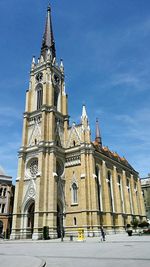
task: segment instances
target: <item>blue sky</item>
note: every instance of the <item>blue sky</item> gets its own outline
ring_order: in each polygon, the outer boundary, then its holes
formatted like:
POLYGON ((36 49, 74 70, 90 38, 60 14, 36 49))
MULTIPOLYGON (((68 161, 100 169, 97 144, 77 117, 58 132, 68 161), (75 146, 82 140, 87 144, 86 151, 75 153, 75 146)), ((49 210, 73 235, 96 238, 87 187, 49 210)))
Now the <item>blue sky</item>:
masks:
MULTIPOLYGON (((145 0, 51 0, 53 24, 57 55, 57 62, 62 57, 64 61, 66 78, 66 90, 69 96, 69 112, 72 121, 80 122, 82 104, 85 102, 92 132, 92 136, 94 140, 95 128, 95 117, 99 118, 103 143, 113 151, 117 151, 120 156, 125 156, 132 166, 139 172, 141 177, 145 177, 150 170, 149 164, 150 160, 150 82, 150 0, 145 0)), ((5 170, 15 180, 17 173, 17 152, 21 144, 22 132, 22 115, 25 103, 25 92, 28 87, 29 74, 32 55, 39 56, 45 22, 46 11, 48 0, 0 0, 0 69, 0 164, 5 170)))

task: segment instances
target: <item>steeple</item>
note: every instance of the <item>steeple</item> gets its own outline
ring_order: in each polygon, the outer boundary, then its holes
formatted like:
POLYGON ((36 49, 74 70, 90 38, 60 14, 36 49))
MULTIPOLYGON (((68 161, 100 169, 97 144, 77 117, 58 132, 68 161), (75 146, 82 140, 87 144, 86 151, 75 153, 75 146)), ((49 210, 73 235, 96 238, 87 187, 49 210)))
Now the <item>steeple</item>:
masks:
POLYGON ((100 133, 99 122, 97 118, 96 120, 96 133, 95 142, 99 144, 101 147, 102 145, 102 141, 100 133))
POLYGON ((82 108, 82 114, 81 119, 83 120, 88 118, 85 105, 83 105, 82 108))
POLYGON ((50 50, 51 56, 51 58, 52 62, 55 57, 56 57, 55 44, 53 33, 52 25, 51 14, 51 9, 50 5, 48 5, 47 12, 47 16, 46 20, 45 29, 43 37, 42 45, 41 50, 41 55, 43 56, 44 60, 46 59, 46 55, 48 51, 49 50, 50 50))

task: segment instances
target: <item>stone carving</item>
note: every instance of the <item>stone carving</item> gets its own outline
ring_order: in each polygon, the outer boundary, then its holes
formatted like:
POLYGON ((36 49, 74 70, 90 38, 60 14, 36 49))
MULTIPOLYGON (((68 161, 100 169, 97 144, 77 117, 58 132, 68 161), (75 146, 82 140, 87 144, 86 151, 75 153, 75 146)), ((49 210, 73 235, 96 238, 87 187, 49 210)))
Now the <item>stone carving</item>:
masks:
POLYGON ((35 177, 38 172, 38 160, 37 159, 33 159, 35 160, 31 161, 29 168, 30 168, 30 173, 32 177, 35 177))
POLYGON ((36 177, 38 173, 38 158, 33 158, 29 160, 28 160, 26 164, 25 173, 25 179, 29 179, 36 178, 36 177))
POLYGON ((22 206, 24 211, 24 208, 26 204, 29 200, 29 199, 33 198, 31 199, 35 199, 36 191, 36 187, 35 183, 33 179, 30 179, 30 181, 26 181, 27 187, 24 198, 22 206))
POLYGON ((78 165, 82 164, 81 163, 80 156, 73 156, 71 157, 66 159, 65 166, 66 167, 78 165))
POLYGON ((41 129, 39 124, 40 122, 37 117, 36 119, 35 117, 34 122, 33 128, 31 134, 29 138, 29 146, 33 146, 38 144, 40 142, 41 138, 41 129))
POLYGON ((74 122, 70 131, 69 137, 67 142, 66 147, 72 147, 76 145, 80 145, 81 139, 81 135, 79 130, 80 130, 82 129, 77 129, 77 126, 76 128, 75 124, 74 122))
POLYGON ((72 181, 71 182, 71 186, 75 183, 77 186, 78 188, 78 182, 76 177, 75 172, 73 172, 72 181))

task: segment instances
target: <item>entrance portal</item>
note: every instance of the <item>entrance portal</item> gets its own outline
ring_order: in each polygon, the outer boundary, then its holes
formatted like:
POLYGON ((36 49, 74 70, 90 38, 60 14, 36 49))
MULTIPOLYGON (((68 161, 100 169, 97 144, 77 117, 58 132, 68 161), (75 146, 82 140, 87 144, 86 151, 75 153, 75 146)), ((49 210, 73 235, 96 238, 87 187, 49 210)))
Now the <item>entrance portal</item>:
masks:
POLYGON ((4 222, 0 221, 0 234, 2 234, 3 230, 3 223, 4 222))
POLYGON ((34 226, 34 214, 35 204, 33 203, 29 206, 27 216, 27 226, 30 230, 32 235, 33 232, 34 226))

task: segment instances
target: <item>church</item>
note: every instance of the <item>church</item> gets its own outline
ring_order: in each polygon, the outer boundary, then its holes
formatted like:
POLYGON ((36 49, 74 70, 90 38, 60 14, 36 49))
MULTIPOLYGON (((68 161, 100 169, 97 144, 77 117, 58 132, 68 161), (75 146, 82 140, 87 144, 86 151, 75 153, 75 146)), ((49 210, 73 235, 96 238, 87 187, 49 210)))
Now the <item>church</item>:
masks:
POLYGON ((25 110, 23 118, 23 126, 22 143, 19 151, 18 162, 18 172, 16 180, 15 199, 14 203, 11 239, 30 238, 34 240, 43 239, 43 228, 47 226, 49 238, 57 238, 61 237, 62 233, 68 236, 77 234, 79 228, 83 229, 86 236, 98 236, 101 225, 108 232, 124 231, 127 224, 136 218, 140 221, 145 219, 145 211, 140 181, 138 174, 125 158, 120 157, 117 153, 110 151, 108 147, 103 147, 98 120, 96 120, 96 134, 94 142, 91 139, 91 132, 85 105, 82 106, 81 120, 80 124, 69 124, 68 103, 67 95, 65 90, 64 69, 63 61, 57 63, 55 44, 52 25, 51 8, 49 5, 47 9, 46 22, 40 56, 37 63, 34 56, 31 65, 29 87, 26 93, 26 101, 25 110))

